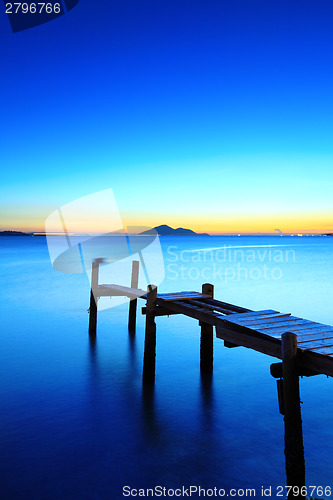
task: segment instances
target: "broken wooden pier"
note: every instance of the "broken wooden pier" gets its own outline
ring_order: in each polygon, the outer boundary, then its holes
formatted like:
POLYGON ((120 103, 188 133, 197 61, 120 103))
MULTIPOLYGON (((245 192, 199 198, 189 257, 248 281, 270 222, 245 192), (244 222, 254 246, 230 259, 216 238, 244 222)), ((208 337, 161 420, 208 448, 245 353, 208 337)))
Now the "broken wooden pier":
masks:
POLYGON ((89 333, 93 338, 96 334, 97 312, 97 302, 99 297, 125 296, 131 299, 129 310, 129 330, 133 333, 136 321, 137 299, 144 299, 147 305, 141 309, 146 318, 143 369, 143 384, 154 384, 156 360, 156 317, 177 314, 183 314, 198 321, 201 329, 200 346, 200 368, 202 373, 211 373, 213 369, 213 330, 215 326, 217 338, 223 340, 226 347, 231 348, 242 346, 282 360, 271 365, 271 375, 277 379, 278 396, 280 412, 284 415, 285 437, 285 449, 287 484, 300 488, 290 492, 289 498, 306 498, 301 493, 301 487, 305 485, 305 470, 299 386, 299 377, 321 374, 333 377, 333 327, 278 311, 270 309, 255 311, 214 299, 214 288, 212 284, 203 284, 201 292, 187 291, 171 293, 158 293, 155 285, 149 285, 146 291, 137 288, 139 263, 133 262, 131 287, 122 286, 115 284, 98 284, 98 268, 101 261, 97 259, 92 266, 92 286, 90 304, 89 333))

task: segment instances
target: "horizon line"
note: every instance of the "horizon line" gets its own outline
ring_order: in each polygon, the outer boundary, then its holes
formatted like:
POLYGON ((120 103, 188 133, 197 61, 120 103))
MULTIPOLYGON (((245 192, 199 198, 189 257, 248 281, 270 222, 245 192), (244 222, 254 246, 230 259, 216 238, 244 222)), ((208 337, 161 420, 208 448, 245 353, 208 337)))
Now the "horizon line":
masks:
MULTIPOLYGON (((326 236, 333 233, 327 232, 328 233, 318 232, 311 232, 307 231, 301 232, 263 232, 254 231, 254 232, 249 231, 245 232, 234 231, 234 232, 228 231, 230 232, 222 232, 204 233, 210 236, 234 236, 238 237, 245 236, 274 236, 278 237, 285 236, 301 237, 304 236, 326 236)), ((94 233, 90 232, 84 233, 80 232, 76 233, 73 232, 69 233, 62 232, 56 233, 58 232, 47 233, 43 231, 24 231, 16 229, 0 229, 0 234, 4 232, 17 233, 29 236, 62 236, 66 237, 71 236, 75 237, 84 236, 107 236, 111 233, 94 233)), ((136 233, 132 233, 125 231, 121 232, 119 231, 112 233, 114 236, 119 235, 128 235, 126 234, 141 236, 147 236, 136 233)), ((177 236, 202 236, 202 233, 195 233, 192 235, 163 235, 157 233, 158 236, 168 237, 177 236)))

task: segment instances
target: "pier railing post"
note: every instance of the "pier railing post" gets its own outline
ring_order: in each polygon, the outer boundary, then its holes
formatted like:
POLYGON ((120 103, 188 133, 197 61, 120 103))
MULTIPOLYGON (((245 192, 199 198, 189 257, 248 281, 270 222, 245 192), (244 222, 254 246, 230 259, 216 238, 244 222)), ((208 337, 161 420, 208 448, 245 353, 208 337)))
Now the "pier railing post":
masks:
POLYGON ((282 335, 282 358, 283 380, 283 399, 284 415, 285 437, 285 455, 286 467, 287 485, 297 487, 289 492, 288 498, 305 498, 306 495, 302 495, 301 489, 305 486, 305 466, 302 427, 301 411, 300 404, 299 378, 297 370, 297 335, 287 332, 282 335))
MULTIPOLYGON (((137 298, 130 300, 129 307, 128 328, 131 333, 135 333, 136 324, 137 302, 137 298)), ((133 260, 132 265, 131 288, 137 289, 138 287, 139 271, 139 261, 134 261, 133 260)))
POLYGON ((91 287, 90 296, 89 320, 89 336, 96 336, 97 316, 97 298, 96 293, 98 285, 99 273, 99 265, 102 259, 95 259, 92 263, 91 287))
POLYGON ((144 359, 143 368, 143 383, 153 385, 155 380, 156 347, 156 331, 155 314, 157 295, 157 287, 154 285, 148 285, 147 292, 146 322, 145 333, 144 359))
MULTIPOLYGON (((213 326, 203 322, 198 322, 201 327, 200 348, 200 369, 201 373, 212 373, 213 369, 213 326)), ((214 296, 214 285, 207 283, 202 285, 202 294, 209 295, 213 298, 214 296)))

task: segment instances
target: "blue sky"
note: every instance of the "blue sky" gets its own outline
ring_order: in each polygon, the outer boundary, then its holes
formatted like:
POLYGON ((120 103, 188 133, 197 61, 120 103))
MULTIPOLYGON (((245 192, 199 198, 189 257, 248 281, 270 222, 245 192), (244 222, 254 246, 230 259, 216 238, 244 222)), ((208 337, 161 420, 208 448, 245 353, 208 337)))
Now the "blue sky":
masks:
POLYGON ((50 23, 13 35, 4 11, 0 16, 2 89, 1 120, 1 227, 42 231, 44 219, 60 205, 99 190, 112 188, 126 223, 181 225, 212 232, 271 231, 276 227, 286 231, 333 231, 332 189, 333 185, 333 5, 331 1, 224 1, 220 0, 136 1, 108 2, 81 0, 73 10, 50 23))

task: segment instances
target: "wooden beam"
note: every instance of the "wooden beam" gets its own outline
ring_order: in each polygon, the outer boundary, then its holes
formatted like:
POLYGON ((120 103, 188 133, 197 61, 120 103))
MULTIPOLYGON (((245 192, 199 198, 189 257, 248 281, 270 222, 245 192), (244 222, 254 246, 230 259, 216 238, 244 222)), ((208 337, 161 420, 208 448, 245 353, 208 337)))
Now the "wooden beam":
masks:
MULTIPOLYGON (((164 308, 161 306, 157 306, 155 310, 155 316, 167 316, 179 314, 179 313, 171 311, 168 309, 164 308)), ((145 315, 146 315, 147 309, 147 307, 142 307, 141 310, 142 314, 145 315)))
POLYGON ((90 296, 89 319, 89 334, 91 337, 96 336, 97 320, 97 301, 98 299, 96 293, 98 287, 99 271, 99 265, 102 259, 96 259, 92 262, 91 287, 90 296))
MULTIPOLYGON (((283 376, 283 401, 284 415, 285 437, 285 457, 286 467, 287 485, 297 486, 300 489, 305 486, 305 466, 300 403, 299 378, 297 370, 297 336, 291 332, 287 332, 282 335, 282 354, 283 376)), ((299 494, 295 495, 292 490, 288 495, 288 499, 293 498, 305 498, 306 495, 299 494)))
MULTIPOLYGON (((279 363, 274 363, 270 365, 270 372, 273 377, 278 379, 283 377, 283 367, 281 362, 279 363)), ((319 374, 315 372, 301 367, 297 366, 297 372, 299 376, 304 377, 302 376, 308 377, 317 375, 319 374)))
POLYGON ((216 327, 216 337, 235 345, 241 346, 252 349, 258 352, 272 356, 280 359, 282 358, 281 347, 281 342, 276 339, 266 339, 255 336, 248 333, 243 332, 239 332, 232 330, 220 327, 216 327))
POLYGON ((186 301, 191 304, 203 308, 201 309, 206 309, 211 311, 215 311, 226 315, 234 314, 234 312, 224 308, 215 306, 208 304, 201 300, 188 299, 190 300, 186 301))
MULTIPOLYGON (((131 298, 130 300, 129 307, 128 328, 131 333, 135 333, 136 323, 137 302, 137 298, 131 298)), ((139 261, 134 260, 132 263, 131 287, 133 289, 138 289, 139 271, 139 261)))
POLYGON ((211 305, 216 305, 216 306, 224 308, 237 313, 241 313, 254 312, 249 309, 244 308, 236 305, 224 302, 214 299, 203 299, 203 301, 211 305))
POLYGON ((226 341, 225 339, 224 344, 224 346, 227 348, 233 348, 240 347, 242 346, 226 341))
POLYGON ((156 350, 156 331, 155 314, 157 295, 157 287, 154 285, 148 285, 147 292, 147 306, 146 317, 145 340, 144 351, 143 374, 143 383, 149 385, 153 385, 155 381, 156 350))
MULTIPOLYGON (((213 326, 204 322, 199 322, 201 327, 200 346, 200 369, 201 373, 211 373, 213 370, 213 326)), ((206 283, 202 285, 202 295, 208 295, 213 299, 214 291, 214 285, 206 283)))
POLYGON ((278 401, 279 411, 281 415, 285 415, 284 401, 283 394, 283 382, 282 378, 280 378, 276 381, 277 383, 277 387, 278 401))
POLYGON ((297 360, 299 369, 305 368, 313 371, 319 374, 322 374, 333 377, 333 358, 328 356, 323 355, 315 351, 306 351, 298 354, 297 360))

